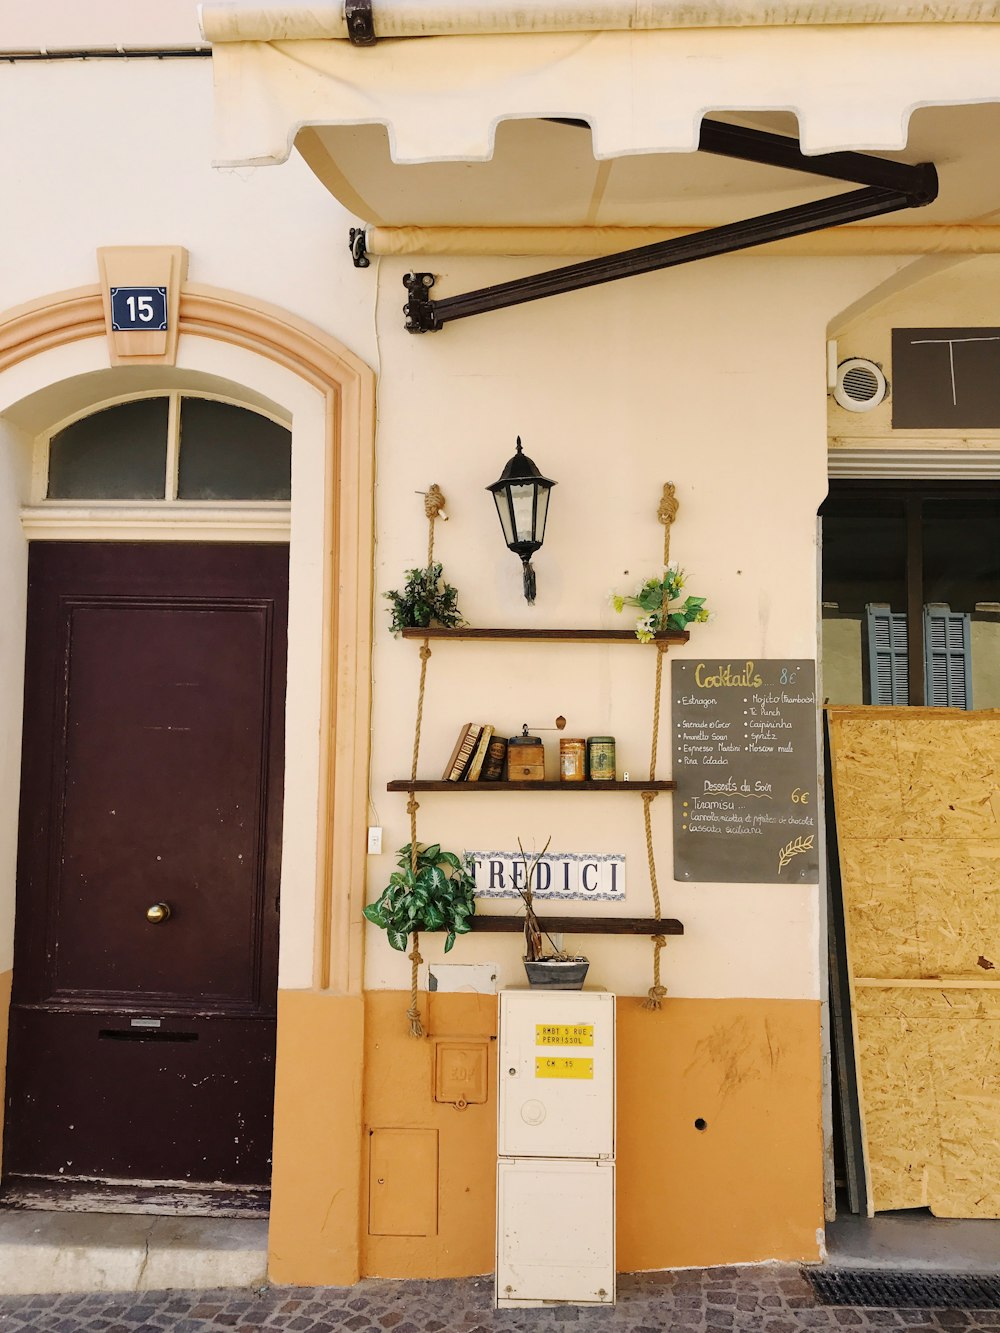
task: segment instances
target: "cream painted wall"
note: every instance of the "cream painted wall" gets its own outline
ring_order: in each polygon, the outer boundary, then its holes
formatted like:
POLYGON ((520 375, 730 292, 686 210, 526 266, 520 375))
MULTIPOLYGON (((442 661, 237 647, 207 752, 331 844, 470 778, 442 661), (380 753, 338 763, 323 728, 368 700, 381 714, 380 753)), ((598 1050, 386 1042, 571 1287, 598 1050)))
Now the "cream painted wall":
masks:
POLYGON ((197 7, 193 0, 89 0, 85 6, 74 0, 0 0, 0 49, 21 51, 35 49, 79 49, 86 46, 115 47, 201 45, 197 19, 197 7))
MULTIPOLYGON (((891 439, 908 447, 942 447, 942 442, 958 443, 955 432, 944 430, 892 430, 891 333, 893 327, 996 325, 997 295, 1000 290, 1000 256, 932 257, 919 260, 871 292, 831 324, 830 338, 836 338, 838 363, 850 357, 870 358, 883 368, 890 382, 890 394, 881 405, 866 413, 847 412, 829 398, 829 434, 835 442, 841 439, 855 447, 867 444, 884 447, 891 439)), ((964 448, 996 448, 1000 432, 981 429, 963 429, 960 433, 964 448)))
MULTIPOLYGON (((191 281, 244 291, 309 318, 379 368, 378 588, 398 586, 404 569, 423 561, 427 532, 416 491, 437 480, 450 498, 451 521, 439 528, 438 547, 473 624, 620 624, 606 600, 610 587, 628 589, 659 562, 663 532, 653 516, 664 479, 677 482, 682 508, 672 547, 718 615, 691 648, 707 656, 815 656, 815 514, 825 490, 825 336, 839 312, 900 270, 903 261, 733 258, 636 279, 456 324, 435 335, 411 338, 402 328, 402 260, 356 271, 346 257, 347 215, 296 157, 280 168, 212 171, 209 61, 15 65, 0 79, 0 125, 8 179, 26 204, 0 216, 4 250, 19 257, 0 277, 0 308, 96 280, 97 245, 175 243, 189 248, 191 281), (540 595, 533 612, 520 599, 518 561, 503 549, 486 484, 497 476, 519 432, 530 455, 557 480, 548 539, 537 561, 540 595)), ((422 772, 438 775, 461 722, 480 717, 512 731, 565 715, 574 734, 610 731, 619 737, 621 765, 638 775, 647 764, 653 660, 637 648, 508 646, 437 650, 431 664, 422 772)), ((677 995, 817 996, 820 922, 816 889, 673 884, 668 796, 653 806, 665 913, 684 920, 688 934, 669 946, 666 982, 677 995)), ((640 804, 630 796, 485 799, 427 796, 421 803, 420 832, 457 848, 553 842, 553 848, 627 852, 630 912, 649 912, 640 804)), ((385 794, 385 782, 408 771, 418 664, 414 645, 392 642, 378 598, 371 820, 384 825, 388 852, 408 840, 404 798, 385 794)), ((595 980, 637 994, 649 983, 649 941, 591 939, 595 980)), ((546 267, 545 261, 450 260, 433 263, 441 295, 546 267)), ((310 985, 312 923, 304 890, 283 926, 282 984, 310 985)), ((409 967, 371 931, 367 984, 404 987, 409 967)), ((516 936, 464 942, 453 958, 499 958, 505 979, 517 979, 516 936)), ((310 685, 295 701, 305 771, 317 743, 310 685)), ((370 894, 377 892, 393 863, 390 854, 371 859, 370 894)), ((246 383, 247 370, 215 366, 206 351, 198 366, 246 383)), ((316 628, 303 608, 295 634, 313 644, 316 628)), ((664 709, 660 772, 668 765, 668 714, 664 709)), ((315 842, 294 851, 304 868, 315 842)), ((321 553, 311 548, 303 559, 317 570, 321 553)), ((293 820, 302 803, 288 796, 293 820)))
MULTIPOLYGON (((457 323, 423 338, 405 335, 397 308, 403 264, 381 260, 379 326, 381 352, 377 588, 398 587, 404 569, 423 562, 427 529, 417 491, 436 481, 448 496, 450 521, 437 529, 436 553, 460 591, 463 612, 474 625, 625 626, 607 602, 609 588, 630 589, 661 560, 662 529, 654 517, 663 481, 675 481, 681 505, 670 552, 689 571, 689 590, 708 596, 716 621, 695 628, 686 656, 816 657, 816 510, 826 491, 825 336, 836 310, 895 269, 890 261, 832 262, 745 258, 698 265, 457 323), (533 609, 521 598, 519 562, 505 550, 487 486, 511 454, 517 433, 542 471, 556 479, 545 546, 535 560, 540 594, 533 609)), ((462 722, 491 721, 510 733, 567 716, 567 734, 615 733, 621 767, 638 776, 648 768, 654 661, 638 647, 492 645, 437 646, 429 666, 420 775, 438 778, 462 722)), ((664 912, 685 922, 686 936, 668 945, 665 981, 676 995, 814 997, 819 994, 819 915, 817 887, 682 885, 672 880, 670 797, 652 807, 664 912)), ((420 798, 419 837, 456 849, 541 847, 551 834, 553 849, 627 853, 628 915, 651 913, 640 801, 630 796, 557 794, 486 798, 428 794, 420 798)), ((417 645, 390 638, 384 605, 376 609, 373 817, 385 825, 384 856, 371 859, 370 897, 379 892, 392 866, 391 851, 409 840, 404 796, 385 794, 385 782, 408 774, 418 675, 417 645)), ((594 981, 625 994, 643 993, 650 982, 649 941, 586 937, 594 981)), ((524 271, 512 262, 448 260, 435 294, 448 295, 524 271)), ((518 936, 462 940, 451 959, 499 961, 504 984, 519 981, 518 936)), ((367 984, 404 988, 409 965, 369 930, 367 984)), ((669 773, 669 707, 663 706, 659 773, 669 773)), ((424 957, 441 958, 439 940, 424 938, 424 957)), ((548 737, 548 764, 554 777, 557 738, 548 737)))
POLYGON ((18 256, 0 274, 0 311, 49 293, 98 281, 97 246, 180 243, 190 250, 189 281, 253 294, 314 321, 370 363, 373 353, 371 274, 345 263, 348 229, 353 221, 296 155, 283 168, 212 169, 211 60, 106 61, 5 64, 0 84, 0 136, 7 191, 19 204, 0 213, 0 253, 18 256))

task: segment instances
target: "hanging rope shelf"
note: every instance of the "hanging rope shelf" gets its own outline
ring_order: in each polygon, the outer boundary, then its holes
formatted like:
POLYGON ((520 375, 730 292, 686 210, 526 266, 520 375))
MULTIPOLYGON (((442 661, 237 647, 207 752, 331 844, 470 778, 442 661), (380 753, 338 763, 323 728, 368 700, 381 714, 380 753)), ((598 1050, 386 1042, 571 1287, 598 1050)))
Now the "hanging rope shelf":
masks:
MULTIPOLYGON (((412 951, 409 956, 411 963, 411 990, 410 1005, 407 1011, 411 1035, 417 1037, 424 1035, 418 1004, 418 969, 423 960, 419 952, 419 932, 412 931, 412 951)), ((416 780, 428 660, 432 656, 427 636, 420 647, 421 666, 410 780, 416 780)), ((427 564, 428 570, 433 564, 435 523, 445 506, 445 498, 437 484, 432 484, 424 496, 424 508, 428 523, 428 543, 427 564)), ((410 817, 410 851, 412 872, 416 875, 418 866, 417 813, 419 806, 411 789, 406 809, 410 817)))
MULTIPOLYGON (((662 921, 662 910, 656 872, 651 816, 651 805, 658 793, 651 788, 642 791, 644 823, 650 881, 656 921, 662 921)), ((669 645, 657 641, 649 776, 650 782, 655 781, 661 701, 663 659, 669 645)), ((656 516, 664 527, 663 568, 668 567, 671 529, 679 508, 673 483, 665 483, 656 516)), ((661 981, 661 953, 666 944, 666 936, 659 930, 653 938, 653 985, 649 988, 643 1008, 654 1011, 659 1010, 667 992, 661 981)), ((667 599, 664 592, 663 619, 666 618, 667 599)))
MULTIPOLYGON (((488 628, 403 628, 402 637, 420 641, 420 671, 410 778, 388 782, 387 790, 409 792, 406 810, 410 817, 411 866, 417 872, 417 791, 471 792, 558 791, 565 794, 591 790, 638 792, 642 797, 644 831, 654 911, 653 918, 558 918, 557 929, 567 932, 621 934, 651 934, 653 947, 653 979, 642 1008, 658 1012, 668 991, 661 981, 661 954, 670 935, 683 935, 683 925, 674 918, 664 918, 657 876, 651 812, 652 802, 660 792, 676 789, 674 780, 656 780, 664 656, 671 646, 689 642, 687 630, 663 632, 654 635, 650 643, 656 648, 649 780, 575 783, 549 782, 495 782, 468 784, 417 779, 422 720, 431 640, 503 640, 537 642, 617 643, 640 642, 632 630, 488 628)), ((412 933, 410 1006, 407 1011, 411 1036, 425 1036, 418 1005, 418 970, 421 962, 418 931, 412 933)), ((656 516, 664 528, 663 567, 669 565, 671 528, 679 508, 673 483, 665 483, 656 516)), ((433 563, 435 524, 446 504, 439 486, 432 484, 424 495, 424 509, 429 524, 427 566, 433 563)), ((519 917, 473 917, 473 929, 492 931, 521 930, 519 917)), ((667 610, 664 592, 663 619, 667 610)))

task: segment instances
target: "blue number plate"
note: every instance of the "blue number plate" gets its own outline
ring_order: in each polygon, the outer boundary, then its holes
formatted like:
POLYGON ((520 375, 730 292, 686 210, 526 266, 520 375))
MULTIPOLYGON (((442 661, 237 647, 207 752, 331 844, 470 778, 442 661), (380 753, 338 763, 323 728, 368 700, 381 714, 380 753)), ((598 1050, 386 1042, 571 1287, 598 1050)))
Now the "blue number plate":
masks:
POLYGON ((162 331, 167 329, 167 291, 165 287, 110 287, 112 329, 116 331, 147 330, 162 331))

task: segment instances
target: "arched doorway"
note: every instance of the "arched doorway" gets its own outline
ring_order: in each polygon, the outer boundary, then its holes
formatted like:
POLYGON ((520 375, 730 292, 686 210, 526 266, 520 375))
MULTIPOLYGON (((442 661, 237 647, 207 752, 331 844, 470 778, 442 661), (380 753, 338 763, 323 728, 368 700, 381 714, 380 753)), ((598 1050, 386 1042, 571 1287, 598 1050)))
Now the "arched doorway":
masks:
MULTIPOLYGON (((307 997, 309 1013, 356 1008, 360 953, 350 895, 363 893, 364 804, 367 770, 368 625, 370 608, 372 376, 366 368, 318 331, 287 314, 226 293, 186 287, 181 295, 181 348, 176 369, 162 369, 157 387, 205 389, 227 395, 257 409, 261 398, 282 405, 292 426, 294 486, 290 514, 290 573, 288 763, 285 774, 280 983, 285 1015, 300 1016, 307 997), (338 568, 353 571, 338 587, 338 568), (338 897, 331 892, 336 869, 338 897)), ((22 440, 65 418, 66 409, 100 405, 134 387, 149 392, 153 368, 110 368, 98 324, 100 293, 90 289, 46 302, 0 323, 0 422, 11 457, 22 440)), ((14 554, 2 592, 15 636, 23 611, 25 532, 33 538, 160 539, 145 506, 137 505, 115 525, 107 514, 91 515, 86 534, 68 512, 42 514, 26 482, 13 509, 6 507, 4 541, 14 554)), ((279 1019, 276 1145, 302 1145, 302 1126, 284 1088, 297 1071, 281 1057, 284 1027, 279 1019)), ((167 534, 170 541, 214 539, 226 523, 217 507, 184 533, 182 523, 167 534)), ((233 520, 227 536, 274 543, 274 520, 260 516, 233 520)), ((275 1177, 272 1210, 290 1217, 299 1183, 289 1190, 289 1155, 275 1177)), ((11 720, 20 672, 11 674, 9 697, 0 701, 6 734, 17 734, 11 720)), ((10 948, 12 914, 6 901, 0 903, 0 952, 10 948)), ((0 855, 13 845, 12 829, 0 828, 0 855)), ((343 1141, 338 1160, 351 1161, 356 1145, 343 1141)), ((342 1057, 361 1062, 359 1040, 342 1057)), ((355 1114, 352 1102, 341 1122, 349 1125, 355 1114)), ((10 964, 0 956, 0 972, 10 964)))
MULTIPOLYGON (((263 1208, 270 1185, 283 775, 288 569, 285 543, 34 541, 30 544, 14 975, 7 1080, 3 1196, 10 1203, 162 1203, 168 1184, 175 1207, 263 1208)), ((280 512, 291 498, 291 435, 281 421, 208 395, 148 394, 77 417, 37 444, 44 457, 33 471, 40 508, 57 505, 63 514, 95 504, 112 521, 140 499, 151 506, 150 527, 195 517, 203 504, 231 503, 234 518, 255 502, 280 512)))

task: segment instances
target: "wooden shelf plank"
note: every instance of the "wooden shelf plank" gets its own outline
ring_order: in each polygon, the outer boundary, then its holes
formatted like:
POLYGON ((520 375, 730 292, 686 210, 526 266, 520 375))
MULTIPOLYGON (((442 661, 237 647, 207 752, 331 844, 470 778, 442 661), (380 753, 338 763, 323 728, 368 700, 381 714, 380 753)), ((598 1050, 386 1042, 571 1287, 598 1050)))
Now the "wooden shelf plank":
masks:
MULTIPOLYGON (((615 934, 680 936, 684 934, 683 924, 678 919, 666 919, 619 917, 583 917, 546 915, 543 907, 539 913, 539 920, 543 930, 549 933, 576 934, 615 934)), ((471 920, 473 931, 492 933, 514 933, 523 931, 524 918, 516 915, 486 915, 477 913, 471 920)))
MULTIPOLYGON (((470 640, 549 642, 575 642, 640 643, 633 630, 534 628, 475 628, 447 629, 434 627, 430 628, 403 628, 402 635, 403 639, 470 640)), ((667 631, 654 637, 653 642, 667 644, 683 644, 689 641, 689 631, 667 631)))
POLYGON ((671 780, 601 781, 567 782, 561 781, 523 781, 477 782, 434 780, 393 780, 387 783, 388 792, 487 792, 540 791, 572 793, 592 791, 619 791, 640 793, 644 791, 671 791, 676 789, 676 782, 671 780))

